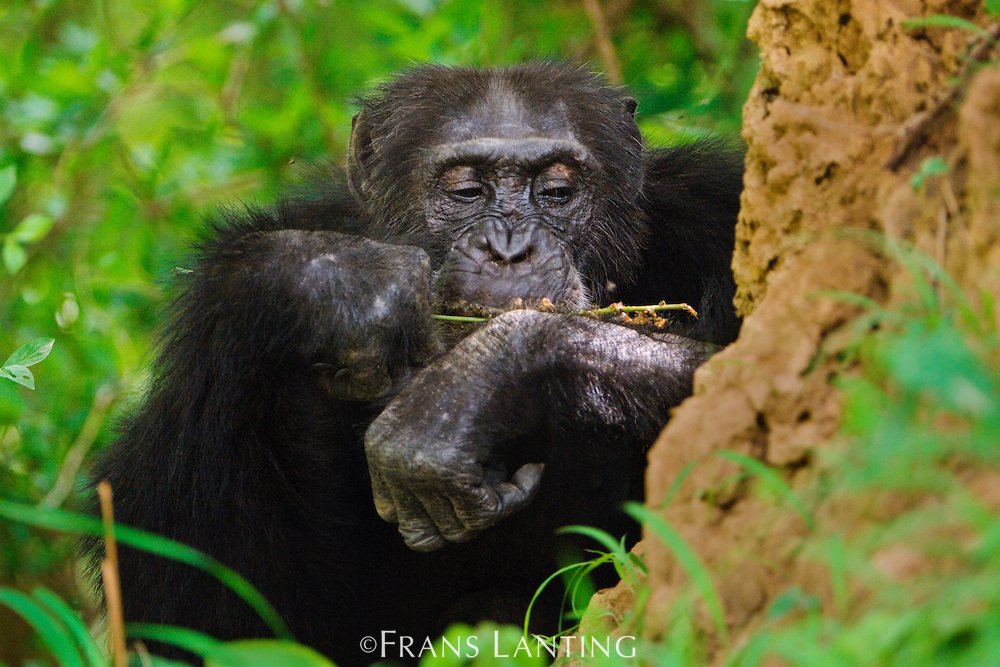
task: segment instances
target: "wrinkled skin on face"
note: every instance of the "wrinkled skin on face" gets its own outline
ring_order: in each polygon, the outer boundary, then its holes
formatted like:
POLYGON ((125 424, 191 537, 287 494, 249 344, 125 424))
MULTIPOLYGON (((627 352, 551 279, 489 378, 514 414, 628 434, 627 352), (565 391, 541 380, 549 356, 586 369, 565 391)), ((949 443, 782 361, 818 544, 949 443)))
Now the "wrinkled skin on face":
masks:
POLYGON ((438 174, 429 185, 425 206, 428 225, 456 237, 437 275, 436 290, 442 301, 466 302, 502 308, 517 299, 529 302, 545 299, 582 308, 588 299, 575 264, 574 249, 593 213, 592 186, 587 175, 592 165, 584 148, 575 142, 544 139, 506 139, 490 138, 468 141, 437 152, 430 171, 438 174))
POLYGON ((641 140, 633 117, 634 101, 595 84, 597 80, 575 73, 573 83, 589 87, 585 95, 575 95, 513 76, 462 83, 480 90, 479 96, 463 96, 438 88, 435 80, 415 80, 370 99, 355 119, 350 162, 352 187, 389 238, 427 248, 434 264, 434 297, 441 303, 461 302, 498 308, 545 299, 574 310, 603 300, 609 280, 626 281, 641 260, 640 252, 647 235, 639 205, 643 176, 641 140), (383 104, 397 95, 421 98, 426 106, 420 117, 407 116, 383 104), (391 128, 392 139, 377 139, 391 128))

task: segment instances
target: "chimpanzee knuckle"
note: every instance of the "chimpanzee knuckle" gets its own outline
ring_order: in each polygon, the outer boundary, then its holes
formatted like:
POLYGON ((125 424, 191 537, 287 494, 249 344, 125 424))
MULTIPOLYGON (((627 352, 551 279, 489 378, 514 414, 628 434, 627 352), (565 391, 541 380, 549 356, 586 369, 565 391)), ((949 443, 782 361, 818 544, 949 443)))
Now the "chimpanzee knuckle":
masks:
POLYGON ((450 454, 447 450, 441 451, 436 447, 429 447, 425 442, 416 446, 408 459, 407 469, 409 474, 418 484, 427 488, 438 489, 448 486, 457 478, 461 469, 458 459, 450 454))
POLYGON ((441 535, 447 542, 456 544, 471 541, 483 532, 478 529, 472 529, 470 528, 458 531, 442 531, 441 535))
POLYGON ((420 552, 430 552, 438 550, 446 546, 447 542, 436 530, 428 524, 421 524, 405 527, 400 523, 399 531, 405 543, 410 549, 420 552))
POLYGON ((374 500, 374 504, 377 512, 381 519, 390 523, 397 523, 397 511, 391 499, 375 495, 374 500))
POLYGON ((391 389, 392 379, 384 355, 380 354, 378 348, 370 349, 348 346, 338 353, 340 369, 325 379, 327 389, 332 397, 339 400, 354 401, 371 401, 383 396, 391 389))
POLYGON ((470 492, 464 498, 465 503, 460 506, 456 506, 456 513, 460 520, 471 530, 481 531, 493 526, 506 516, 502 499, 492 488, 482 485, 468 491, 470 492))
POLYGON ((389 484, 413 491, 436 492, 450 486, 455 475, 455 469, 449 467, 451 458, 438 456, 423 438, 408 429, 397 429, 390 432, 369 433, 366 449, 370 464, 376 466, 389 484))

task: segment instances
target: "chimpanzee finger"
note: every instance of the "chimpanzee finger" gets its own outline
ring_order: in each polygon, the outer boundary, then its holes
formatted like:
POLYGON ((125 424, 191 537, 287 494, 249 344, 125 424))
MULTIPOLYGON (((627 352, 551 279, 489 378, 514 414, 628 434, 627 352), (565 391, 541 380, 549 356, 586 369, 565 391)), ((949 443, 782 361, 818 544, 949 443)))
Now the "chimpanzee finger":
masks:
POLYGON ((456 500, 456 513, 466 527, 472 530, 479 531, 494 525, 503 519, 523 509, 534 499, 540 487, 544 467, 543 463, 530 463, 518 469, 509 481, 493 485, 479 486, 462 499, 456 500))
POLYGON ((387 522, 393 523, 397 523, 397 516, 396 509, 391 496, 388 485, 379 469, 369 463, 369 471, 374 503, 377 512, 382 519, 387 522))
POLYGON ((479 531, 470 531, 458 517, 452 501, 436 492, 423 493, 415 492, 416 497, 422 504, 429 517, 434 523, 440 536, 448 542, 456 543, 470 540, 476 536, 479 531))
POLYGON ((417 497, 407 490, 397 487, 390 487, 398 522, 398 531, 403 538, 406 545, 415 551, 426 552, 432 551, 442 548, 446 543, 440 534, 434 522, 430 517, 417 497))

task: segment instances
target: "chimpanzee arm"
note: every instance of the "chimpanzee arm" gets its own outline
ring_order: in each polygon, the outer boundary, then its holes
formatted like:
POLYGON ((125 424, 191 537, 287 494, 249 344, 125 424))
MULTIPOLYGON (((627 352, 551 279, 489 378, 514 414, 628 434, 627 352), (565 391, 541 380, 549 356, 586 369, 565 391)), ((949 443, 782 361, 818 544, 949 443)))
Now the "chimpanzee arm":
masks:
MULTIPOLYGON (((628 429, 638 442, 651 443, 673 406, 690 394, 693 371, 716 349, 713 345, 670 334, 648 336, 622 326, 582 318, 515 310, 493 320, 418 375, 373 422, 366 435, 366 449, 377 511, 385 520, 398 523, 400 532, 411 549, 426 551, 467 540, 530 503, 541 482, 542 464, 525 464, 509 478, 496 456, 503 443, 543 428, 551 418, 589 426, 614 426, 628 429)), ((553 447, 574 447, 569 443, 553 443, 553 447)))
POLYGON ((399 378, 413 366, 421 366, 437 349, 430 318, 430 263, 426 252, 417 247, 384 243, 348 233, 302 229, 275 229, 256 231, 225 230, 213 243, 195 270, 189 292, 181 300, 196 312, 174 328, 186 335, 195 327, 210 327, 216 339, 224 339, 232 352, 245 351, 245 356, 234 362, 232 353, 224 363, 252 366, 280 360, 286 367, 297 366, 308 373, 333 400, 369 402, 386 396, 399 378))
MULTIPOLYGON (((124 424, 118 441, 99 460, 92 478, 109 480, 115 492, 117 520, 170 537, 206 551, 250 579, 275 604, 300 638, 329 643, 336 638, 312 635, 318 609, 337 609, 326 592, 326 577, 359 568, 348 551, 300 546, 356 539, 352 526, 371 513, 367 489, 356 482, 366 474, 355 422, 367 416, 365 403, 382 397, 412 366, 423 365, 434 347, 429 314, 430 266, 423 249, 381 243, 344 233, 286 227, 300 220, 252 220, 249 213, 234 218, 202 244, 200 256, 186 264, 144 402, 124 424)), ((121 573, 128 620, 190 626, 222 638, 254 636, 265 631, 252 611, 217 584, 183 564, 122 548, 121 573)), ((354 643, 348 623, 337 618, 340 641, 354 643)), ((99 561, 100 544, 92 540, 87 550, 99 561)), ((337 597, 344 609, 354 609, 348 597, 337 597)))

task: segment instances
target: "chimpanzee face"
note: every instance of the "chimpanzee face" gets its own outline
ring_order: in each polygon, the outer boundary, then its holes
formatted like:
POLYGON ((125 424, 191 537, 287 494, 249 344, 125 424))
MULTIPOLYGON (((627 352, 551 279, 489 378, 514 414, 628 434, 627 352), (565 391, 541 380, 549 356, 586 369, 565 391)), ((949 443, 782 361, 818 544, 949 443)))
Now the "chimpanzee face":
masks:
POLYGON ((588 149, 576 140, 563 102, 550 109, 530 109, 514 91, 494 85, 487 95, 465 113, 445 124, 441 135, 452 140, 429 149, 424 160, 425 187, 424 216, 429 232, 447 238, 450 247, 437 275, 436 292, 443 301, 463 301, 502 308, 518 298, 528 302, 544 299, 579 307, 588 301, 576 267, 574 246, 585 233, 593 212, 593 179, 596 163, 588 149))
MULTIPOLYGON (((487 78, 473 72, 457 71, 451 88, 435 88, 432 82, 417 82, 412 90, 394 91, 400 98, 421 100, 411 107, 390 108, 376 95, 357 117, 352 140, 352 184, 358 197, 388 237, 425 248, 434 263, 436 297, 446 303, 461 302, 499 308, 545 300, 570 308, 582 308, 599 299, 605 284, 622 280, 637 261, 644 232, 637 205, 642 180, 641 145, 632 115, 635 105, 582 78, 573 98, 552 92, 566 86, 545 86, 501 70, 487 78)), ((567 77, 566 70, 542 69, 567 77)))
POLYGON ((584 147, 572 140, 532 136, 514 138, 485 136, 436 147, 428 163, 430 176, 424 204, 425 218, 430 232, 447 236, 452 242, 437 278, 437 293, 444 301, 464 301, 501 308, 517 298, 532 302, 547 298, 554 302, 581 306, 587 300, 574 262, 574 243, 583 234, 592 214, 592 190, 589 179, 593 161, 584 147))

